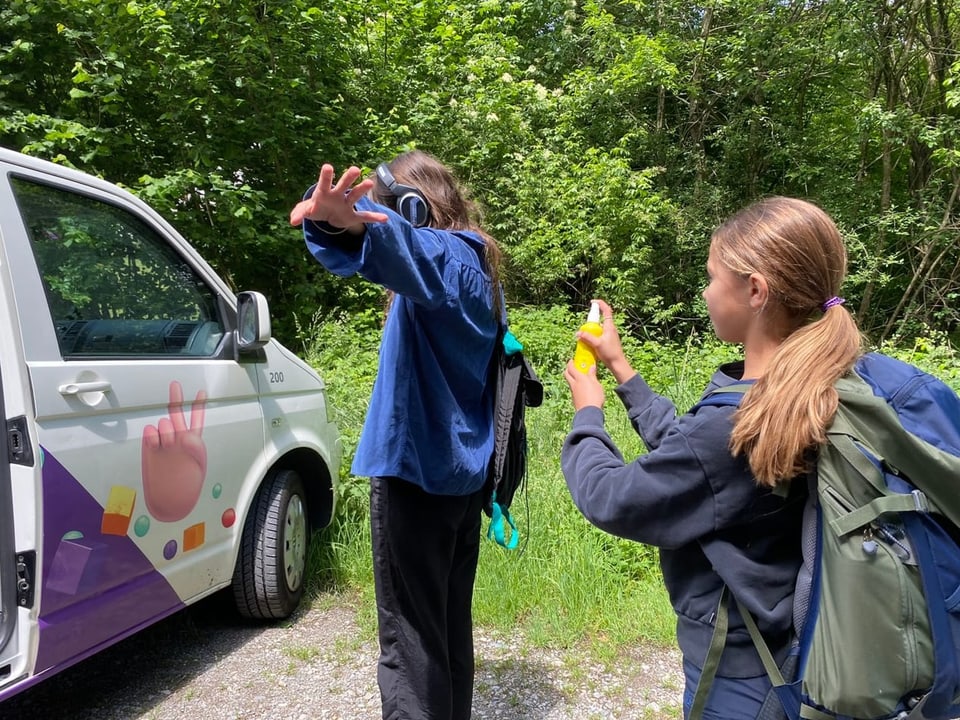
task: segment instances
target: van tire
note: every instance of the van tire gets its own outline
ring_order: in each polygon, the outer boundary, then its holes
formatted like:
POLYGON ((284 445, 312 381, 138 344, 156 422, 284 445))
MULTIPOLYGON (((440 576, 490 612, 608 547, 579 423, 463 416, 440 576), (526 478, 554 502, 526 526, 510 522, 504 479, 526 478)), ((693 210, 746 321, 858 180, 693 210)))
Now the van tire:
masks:
POLYGON ((286 618, 296 609, 302 596, 306 569, 306 558, 309 541, 309 527, 305 492, 302 480, 295 471, 281 470, 265 481, 258 492, 246 519, 233 579, 233 593, 237 609, 243 617, 257 620, 286 618))

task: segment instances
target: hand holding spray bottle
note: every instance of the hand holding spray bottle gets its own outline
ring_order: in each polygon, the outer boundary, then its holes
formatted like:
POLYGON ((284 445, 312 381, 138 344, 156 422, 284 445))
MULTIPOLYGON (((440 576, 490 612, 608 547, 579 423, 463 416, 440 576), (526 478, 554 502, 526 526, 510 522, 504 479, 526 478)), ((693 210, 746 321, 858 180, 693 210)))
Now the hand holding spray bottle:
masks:
MULTIPOLYGON (((574 355, 574 363, 577 370, 585 374, 590 370, 588 369, 596 364, 596 356, 592 348, 578 338, 574 355)), ((598 337, 602 334, 602 329, 600 313, 600 309, 597 302, 592 302, 586 321, 579 329, 582 332, 591 334, 598 337)))

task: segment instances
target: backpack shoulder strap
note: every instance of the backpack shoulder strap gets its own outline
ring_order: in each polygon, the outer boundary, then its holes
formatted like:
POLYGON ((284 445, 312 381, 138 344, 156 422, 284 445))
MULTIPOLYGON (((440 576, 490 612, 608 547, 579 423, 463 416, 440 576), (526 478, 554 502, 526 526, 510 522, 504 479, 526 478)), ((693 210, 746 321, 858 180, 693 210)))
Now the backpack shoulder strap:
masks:
POLYGON ((488 528, 487 537, 493 539, 500 545, 508 549, 515 549, 519 541, 519 531, 508 509, 499 502, 498 493, 504 476, 509 448, 509 438, 512 430, 523 369, 523 363, 511 361, 512 355, 518 354, 519 350, 509 353, 507 348, 508 338, 514 337, 507 329, 498 340, 494 362, 497 377, 496 384, 494 415, 494 447, 491 470, 491 496, 489 502, 490 523, 488 528), (510 538, 506 538, 506 524, 510 529, 510 538))
POLYGON ((828 442, 876 488, 881 496, 888 496, 880 465, 923 484, 915 493, 891 499, 879 497, 875 507, 865 506, 859 509, 862 516, 850 519, 844 526, 863 521, 866 513, 896 510, 927 510, 942 513, 955 524, 960 524, 960 503, 957 499, 956 478, 960 477, 960 457, 937 447, 906 429, 895 411, 884 398, 875 395, 869 384, 854 373, 836 381, 840 402, 834 421, 827 432, 828 442), (902 503, 903 507, 890 507, 888 503, 902 503))
POLYGON ((509 329, 502 285, 500 286, 501 320, 491 361, 490 380, 494 390, 493 428, 494 434, 494 446, 488 473, 488 496, 485 500, 484 510, 490 518, 487 537, 508 549, 517 549, 520 533, 509 509, 514 495, 523 484, 526 471, 526 444, 524 424, 524 408, 542 405, 544 386, 523 354, 523 346, 509 329))
MULTIPOLYGON (((688 720, 701 720, 711 685, 713 684, 725 644, 729 625, 729 598, 733 595, 724 583, 716 611, 714 630, 695 693, 688 720)), ((773 687, 777 688, 786 685, 784 677, 751 614, 735 596, 735 602, 773 687)))
POLYGON ((728 614, 729 592, 727 587, 724 583, 715 615, 714 630, 697 684, 691 708, 687 720, 701 720, 710 689, 714 681, 728 632, 728 614))
POLYGON ((708 406, 739 406, 744 394, 754 385, 748 382, 739 382, 729 385, 715 388, 709 391, 702 397, 700 401, 693 406, 690 412, 694 412, 701 407, 708 406))

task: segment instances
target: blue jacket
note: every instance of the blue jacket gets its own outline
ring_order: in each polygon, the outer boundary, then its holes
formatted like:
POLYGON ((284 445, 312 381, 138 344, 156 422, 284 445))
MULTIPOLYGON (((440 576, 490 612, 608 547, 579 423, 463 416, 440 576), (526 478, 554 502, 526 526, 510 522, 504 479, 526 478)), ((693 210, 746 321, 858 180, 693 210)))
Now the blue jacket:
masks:
MULTIPOLYGON (((589 521, 612 534, 659 547, 663 578, 678 618, 677 641, 685 657, 701 668, 713 633, 714 616, 723 582, 752 613, 772 650, 779 647, 778 662, 784 659, 792 626, 792 607, 796 578, 801 562, 801 521, 806 489, 804 478, 794 479, 787 499, 757 485, 743 456, 733 457, 728 448, 734 408, 706 406, 678 417, 672 402, 655 393, 639 375, 615 389, 649 452, 627 464, 605 430, 602 410, 590 406, 577 412, 562 451, 562 469, 575 504, 589 521)), ((728 677, 754 677, 765 672, 734 603, 730 605, 730 630, 718 674, 728 677)), ((706 390, 733 384, 742 374, 742 362, 719 368, 706 390)))
POLYGON ((498 328, 492 305, 492 284, 483 262, 484 242, 476 233, 416 228, 396 213, 365 198, 357 202, 357 208, 387 213, 389 222, 367 224, 365 235, 328 234, 310 220, 304 222, 305 243, 314 257, 331 272, 344 277, 357 274, 396 293, 383 329, 377 374, 364 425, 352 464, 352 473, 362 476, 394 476, 413 482, 432 494, 467 495, 483 487, 493 447, 493 388, 488 386, 488 372, 498 328))

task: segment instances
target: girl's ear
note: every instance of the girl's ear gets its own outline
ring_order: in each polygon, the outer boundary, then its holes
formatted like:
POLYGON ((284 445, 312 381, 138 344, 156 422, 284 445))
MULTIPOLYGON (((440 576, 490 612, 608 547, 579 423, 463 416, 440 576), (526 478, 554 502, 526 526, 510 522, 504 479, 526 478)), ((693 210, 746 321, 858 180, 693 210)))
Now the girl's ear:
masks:
POLYGON ((765 307, 769 298, 769 289, 766 279, 763 275, 756 273, 752 273, 747 278, 749 294, 749 302, 754 311, 759 312, 765 307))

